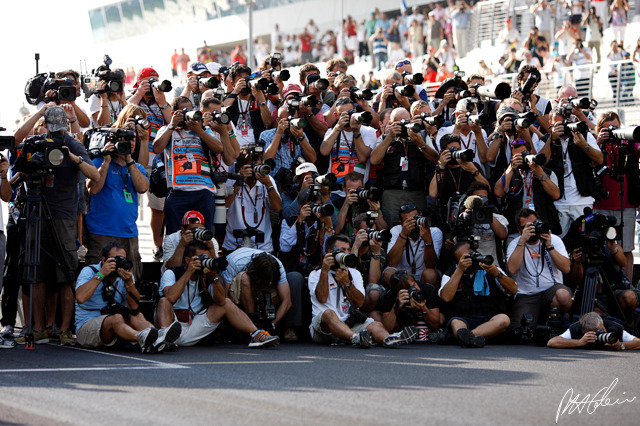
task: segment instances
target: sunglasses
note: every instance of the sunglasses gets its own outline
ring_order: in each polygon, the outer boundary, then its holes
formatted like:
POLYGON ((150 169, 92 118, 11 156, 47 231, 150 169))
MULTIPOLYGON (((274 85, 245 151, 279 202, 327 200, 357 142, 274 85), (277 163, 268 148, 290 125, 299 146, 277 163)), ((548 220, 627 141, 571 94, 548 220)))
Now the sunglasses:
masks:
POLYGON ((346 104, 350 104, 352 103, 350 99, 345 97, 346 98, 341 98, 336 101, 335 104, 336 106, 340 106, 346 104))
POLYGON ((400 212, 403 213, 407 213, 417 209, 416 205, 411 203, 412 204, 406 204, 400 207, 400 212))
POLYGON ((412 63, 408 60, 403 60, 405 61, 400 61, 396 63, 395 68, 398 68, 403 66, 404 65, 408 65, 412 63))

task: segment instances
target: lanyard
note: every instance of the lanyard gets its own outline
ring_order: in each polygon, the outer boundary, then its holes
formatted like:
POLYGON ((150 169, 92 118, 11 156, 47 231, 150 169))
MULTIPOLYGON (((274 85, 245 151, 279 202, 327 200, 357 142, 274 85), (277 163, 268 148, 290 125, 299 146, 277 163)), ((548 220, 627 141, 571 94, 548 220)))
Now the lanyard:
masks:
POLYGON ((405 249, 407 260, 411 267, 411 271, 412 275, 415 275, 417 271, 416 263, 416 256, 418 251, 418 247, 416 247, 415 252, 412 248, 412 241, 410 237, 408 237, 408 240, 405 249))
MULTIPOLYGON (((246 184, 244 184, 242 190, 243 193, 241 199, 241 211, 244 224, 248 228, 258 229, 264 219, 266 209, 265 205, 266 203, 263 199, 262 211, 262 215, 259 221, 258 220, 257 202, 258 196, 258 191, 256 187, 256 196, 255 200, 251 197, 249 188, 245 191, 246 184), (246 193, 246 198, 250 201, 254 208, 254 226, 249 225, 246 219, 245 214, 245 207, 244 203, 245 195, 246 193)), ((266 198, 266 192, 262 195, 266 198)))
POLYGON ((335 151, 335 155, 333 155, 333 159, 337 159, 342 156, 339 155, 342 137, 344 137, 344 139, 350 153, 349 156, 349 163, 352 158, 355 151, 355 139, 353 139, 351 144, 348 143, 348 140, 344 131, 341 131, 341 133, 338 138, 337 143, 337 145, 335 151))
POLYGON ((125 167, 124 165, 125 171, 124 177, 120 169, 121 168, 117 165, 115 166, 116 170, 120 176, 124 184, 126 192, 127 190, 128 192, 128 183, 129 177, 127 168, 126 164, 125 167), (126 179, 125 177, 126 175, 126 179))
POLYGON ((460 188, 462 177, 461 167, 457 169, 460 170, 459 177, 456 181, 456 179, 453 173, 451 168, 447 167, 447 171, 448 170, 450 175, 454 182, 456 190, 456 195, 459 195, 460 193, 460 188))
POLYGON ((526 196, 530 199, 532 198, 533 178, 533 172, 529 172, 530 176, 529 182, 529 186, 527 188, 526 181, 526 174, 521 171, 520 172, 523 182, 523 187, 525 191, 526 196))

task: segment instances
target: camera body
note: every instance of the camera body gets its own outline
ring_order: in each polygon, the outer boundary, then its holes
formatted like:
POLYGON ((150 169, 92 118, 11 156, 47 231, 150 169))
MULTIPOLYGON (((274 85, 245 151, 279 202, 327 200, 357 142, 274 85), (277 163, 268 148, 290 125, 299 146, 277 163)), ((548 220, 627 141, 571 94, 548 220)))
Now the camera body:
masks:
POLYGON ((373 97, 373 92, 369 89, 360 89, 359 90, 357 86, 353 86, 348 88, 350 95, 351 101, 355 104, 357 100, 361 100, 370 101, 373 97))
POLYGON ((469 254, 469 256, 472 260, 472 264, 471 268, 467 270, 467 272, 476 270, 480 269, 480 264, 483 264, 489 266, 493 264, 494 260, 493 256, 489 255, 484 255, 478 252, 475 251, 469 254))
POLYGON ((465 162, 472 162, 475 157, 475 152, 471 149, 460 150, 459 148, 453 146, 448 149, 451 154, 451 159, 449 164, 454 165, 458 164, 457 159, 465 162))
POLYGON ((348 110, 349 122, 346 127, 348 127, 352 117, 360 124, 366 125, 369 126, 373 118, 372 114, 368 111, 357 112, 357 110, 353 109, 349 111, 348 110))
POLYGON ((54 73, 50 73, 49 77, 44 82, 42 93, 44 94, 44 103, 53 101, 59 103, 65 101, 70 102, 76 100, 76 88, 73 79, 67 78, 56 79, 54 73), (51 97, 46 96, 46 93, 51 90, 56 93, 51 97))
POLYGON ((421 113, 420 117, 423 123, 430 126, 440 128, 444 123, 444 119, 443 117, 439 115, 435 116, 430 116, 428 113, 424 112, 422 113, 421 113))
POLYGON ((97 95, 105 93, 119 93, 123 91, 125 78, 124 74, 121 70, 113 71, 110 68, 112 61, 108 55, 104 55, 103 60, 103 64, 93 70, 91 76, 84 76, 82 79, 82 89, 85 94, 86 99, 93 94, 97 95), (98 89, 98 82, 104 81, 106 84, 104 89, 98 89))
POLYGON ((550 232, 550 228, 548 224, 544 223, 541 219, 536 219, 533 223, 533 224, 535 228, 535 235, 539 238, 542 234, 546 234, 550 232))
POLYGON ((372 187, 366 190, 363 186, 356 189, 356 193, 359 201, 365 201, 370 200, 368 201, 377 202, 381 200, 382 194, 382 190, 375 187, 372 187))
POLYGON ((237 229, 233 230, 233 237, 237 239, 242 238, 243 240, 242 247, 253 247, 253 242, 252 244, 251 238, 255 237, 255 242, 259 244, 264 243, 264 239, 265 235, 263 231, 251 228, 244 229, 237 229))
POLYGON ((419 85, 423 83, 424 81, 424 77, 422 73, 418 73, 410 74, 407 70, 402 73, 403 80, 409 84, 414 85, 419 85))
POLYGON ((596 344, 600 345, 611 344, 615 344, 619 340, 617 336, 612 332, 606 332, 601 329, 599 329, 595 331, 596 337, 596 344))
POLYGON ((518 91, 523 94, 523 99, 525 100, 530 98, 530 96, 533 92, 535 84, 539 81, 538 77, 532 73, 530 73, 523 85, 518 88, 518 91))
POLYGON ((132 152, 132 146, 131 142, 135 137, 135 131, 132 130, 106 127, 91 129, 84 134, 84 143, 91 158, 102 157, 106 155, 130 155, 132 152), (104 150, 105 145, 110 142, 115 145, 115 150, 106 152, 104 150))
POLYGON ((398 123, 401 127, 401 131, 399 136, 402 138, 409 138, 408 130, 412 130, 415 133, 419 133, 425 129, 423 123, 413 122, 407 119, 403 119, 398 123))
POLYGON ((69 152, 62 139, 53 139, 47 138, 47 135, 35 135, 27 138, 16 148, 17 158, 13 168, 14 172, 20 172, 29 175, 38 176, 45 175, 51 172, 51 169, 60 166, 68 157, 69 152))
POLYGON ((415 93, 415 88, 411 85, 401 85, 398 83, 393 83, 392 86, 393 93, 394 99, 396 94, 407 97, 412 97, 415 93))

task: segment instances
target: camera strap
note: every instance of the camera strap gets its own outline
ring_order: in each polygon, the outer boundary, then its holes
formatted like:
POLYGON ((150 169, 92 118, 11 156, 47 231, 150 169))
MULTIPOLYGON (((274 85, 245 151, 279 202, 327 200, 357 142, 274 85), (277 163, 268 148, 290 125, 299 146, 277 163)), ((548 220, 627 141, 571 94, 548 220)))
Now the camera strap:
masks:
POLYGON ((125 198, 128 203, 132 202, 131 198, 131 194, 128 190, 128 186, 129 176, 126 164, 124 167, 125 171, 124 176, 122 173, 120 169, 119 165, 116 165, 116 170, 120 176, 122 180, 125 187, 124 191, 125 195, 125 198), (127 193, 129 194, 129 198, 128 199, 126 195, 127 193))
MULTIPOLYGON (((265 190, 263 196, 262 215, 258 221, 258 209, 257 205, 258 193, 258 188, 256 185, 256 196, 255 200, 251 197, 250 193, 251 189, 247 187, 244 183, 242 188, 241 203, 241 212, 244 224, 248 228, 255 229, 259 228, 265 217, 266 207, 266 199, 267 195, 265 190), (245 206, 244 202, 245 196, 250 201, 254 208, 253 220, 255 224, 254 226, 249 225, 246 219, 245 212, 245 206)), ((264 188, 263 184, 261 187, 264 188)))
POLYGON ((407 237, 407 242, 405 246, 405 254, 407 259, 407 263, 409 263, 411 267, 411 275, 415 275, 417 271, 416 263, 416 257, 418 250, 417 246, 414 252, 414 249, 413 251, 411 237, 407 237))
POLYGON ((446 167, 450 175, 453 180, 455 187, 456 195, 460 195, 460 189, 462 178, 462 171, 461 167, 457 167, 460 173, 457 180, 450 167, 446 167))
POLYGON ((545 248, 546 247, 542 246, 541 249, 544 253, 545 260, 549 269, 552 280, 554 285, 558 283, 556 282, 553 270, 551 263, 550 256, 548 252, 545 248))
MULTIPOLYGON (((536 287, 539 288, 539 278, 542 273, 544 269, 544 263, 540 262, 541 266, 540 271, 537 270, 537 266, 535 266, 535 274, 528 270, 526 259, 523 259, 523 262, 525 269, 530 276, 535 277, 536 281, 536 287)), ((525 249, 527 253, 528 251, 529 256, 532 260, 535 258, 540 258, 541 254, 544 249, 541 242, 539 243, 538 252, 533 254, 529 249, 528 245, 525 244, 525 249)), ((551 271, 552 278, 555 285, 555 280, 551 271)), ((523 258, 525 255, 523 251, 523 258)), ((546 256, 546 251, 545 254, 546 256)))

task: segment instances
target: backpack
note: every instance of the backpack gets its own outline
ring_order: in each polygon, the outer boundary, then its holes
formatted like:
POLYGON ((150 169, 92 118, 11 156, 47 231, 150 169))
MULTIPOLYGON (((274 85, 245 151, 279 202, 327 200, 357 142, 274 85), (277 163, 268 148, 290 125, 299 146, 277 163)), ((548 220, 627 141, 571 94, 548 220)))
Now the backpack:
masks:
POLYGON ((149 180, 150 185, 149 190, 153 195, 159 198, 163 198, 167 196, 169 191, 167 186, 165 165, 164 160, 164 152, 163 152, 156 155, 152 163, 152 168, 149 180))

